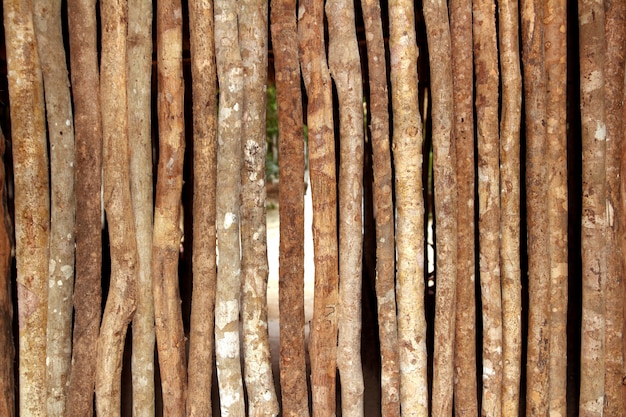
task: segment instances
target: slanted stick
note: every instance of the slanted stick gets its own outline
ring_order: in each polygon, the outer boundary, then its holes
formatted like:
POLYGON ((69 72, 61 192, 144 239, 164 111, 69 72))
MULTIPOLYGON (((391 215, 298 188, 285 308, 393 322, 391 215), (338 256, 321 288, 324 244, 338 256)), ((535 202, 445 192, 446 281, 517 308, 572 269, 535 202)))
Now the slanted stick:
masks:
POLYGON ((7 55, 8 81, 12 127, 12 140, 14 175, 15 232, 16 246, 19 349, 18 375, 19 381, 19 407, 21 415, 46 416, 46 341, 50 219, 49 196, 48 163, 43 85, 33 23, 33 2, 28 0, 4 0, 4 19, 7 55))

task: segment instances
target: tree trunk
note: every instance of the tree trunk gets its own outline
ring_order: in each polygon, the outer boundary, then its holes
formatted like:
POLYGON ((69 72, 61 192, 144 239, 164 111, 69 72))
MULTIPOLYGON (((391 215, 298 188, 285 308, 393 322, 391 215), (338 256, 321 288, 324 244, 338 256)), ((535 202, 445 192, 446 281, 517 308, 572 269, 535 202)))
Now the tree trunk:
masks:
POLYGON ((49 262, 49 223, 50 219, 49 198, 48 164, 43 86, 33 24, 33 3, 29 1, 4 0, 4 17, 11 119, 12 123, 12 140, 14 175, 15 232, 16 246, 19 336, 19 408, 22 416, 46 416, 46 339, 49 262))
POLYGON ((374 213, 376 224, 376 285, 381 364, 381 397, 382 417, 399 417, 400 413, 399 391, 400 387, 398 360, 398 342, 395 287, 395 241, 393 214, 391 156, 390 149, 387 74, 380 5, 377 0, 363 0, 361 4, 366 34, 370 94, 369 97, 370 129, 373 152, 374 185, 373 189, 374 205, 374 213))
POLYGON ((111 259, 110 287, 103 317, 97 345, 96 390, 96 410, 98 415, 120 416, 120 404, 122 359, 126 333, 136 307, 136 287, 138 258, 130 192, 130 174, 128 132, 126 56, 126 25, 127 13, 125 1, 107 1, 101 2, 102 30, 101 74, 100 92, 102 121, 104 169, 104 202, 108 224, 111 259))
POLYGON ((522 346, 522 322, 520 313, 522 309, 520 250, 520 132, 522 94, 519 49, 519 9, 517 0, 499 1, 498 9, 499 25, 499 40, 502 83, 502 105, 500 127, 500 197, 501 213, 500 226, 501 240, 500 257, 503 325, 503 366, 502 417, 515 417, 519 416, 522 346))
POLYGON ((543 5, 544 40, 546 75, 546 100, 547 130, 548 180, 549 184, 548 197, 550 271, 550 307, 549 320, 550 324, 549 339, 550 352, 549 379, 549 413, 563 416, 567 414, 566 400, 567 386, 567 327, 568 275, 568 219, 566 101, 567 74, 566 21, 566 0, 550 0, 543 5))
POLYGON ((12 327, 13 309, 11 290, 11 262, 12 256, 11 251, 12 247, 10 236, 12 225, 7 203, 7 179, 4 160, 6 140, 4 135, 0 129, 0 415, 15 416, 15 396, 16 392, 14 370, 15 352, 12 327))
POLYGON ((474 241, 475 237, 474 166, 474 132, 473 101, 472 2, 468 0, 451 0, 450 5, 450 18, 453 82, 454 118, 454 134, 456 150, 457 214, 457 231, 458 241, 463 243, 457 245, 457 263, 455 337, 454 377, 455 415, 461 417, 478 416, 478 401, 476 371, 476 329, 475 276, 475 252, 474 241))
POLYGON ((311 380, 313 415, 317 417, 334 416, 336 407, 336 380, 338 273, 337 214, 337 187, 335 163, 335 149, 333 125, 333 108, 331 82, 326 59, 323 32, 323 2, 315 0, 303 0, 299 7, 299 26, 298 31, 302 71, 308 98, 308 112, 307 116, 309 147, 309 163, 313 209, 314 260, 315 268, 314 312, 310 338, 311 380))
POLYGON ((50 147, 51 203, 49 286, 48 293, 48 309, 46 357, 47 412, 49 416, 65 416, 65 411, 71 356, 72 297, 74 283, 74 236, 75 224, 74 163, 74 138, 72 109, 61 23, 61 0, 39 0, 34 2, 35 10, 33 15, 38 48, 44 82, 46 109, 50 147))
POLYGON ((74 294, 74 320, 72 362, 67 403, 67 413, 69 417, 91 417, 93 413, 97 342, 101 313, 102 225, 101 191, 102 187, 102 138, 100 106, 98 61, 96 39, 97 26, 95 4, 90 0, 69 0, 68 5, 68 16, 72 85, 74 108, 76 167, 75 183, 76 191, 76 272, 74 294))
POLYGON ((606 192, 607 216, 606 220, 607 276, 605 296, 606 300, 606 338, 604 416, 620 416, 624 414, 621 391, 624 361, 622 350, 622 328, 624 319, 623 288, 621 234, 623 229, 617 214, 619 211, 620 199, 624 198, 619 189, 619 179, 624 129, 623 117, 624 71, 625 67, 624 48, 626 41, 626 3, 622 1, 605 1, 607 54, 606 59, 606 88, 605 93, 606 109, 606 192))
POLYGON ((184 92, 182 58, 182 12, 180 0, 166 1, 160 2, 157 7, 157 60, 158 82, 159 157, 155 205, 152 257, 152 270, 156 336, 161 378, 163 389, 163 406, 165 415, 184 415, 187 391, 185 337, 182 320, 181 304, 178 285, 178 263, 181 237, 179 225, 183 176, 183 167, 185 140, 184 135, 184 92))
POLYGON ((456 166, 450 161, 456 161, 455 143, 453 133, 453 89, 450 30, 447 3, 443 1, 428 0, 424 4, 424 14, 429 45, 429 59, 431 68, 437 67, 437 71, 431 71, 430 89, 432 98, 433 166, 436 243, 436 289, 432 408, 432 414, 439 416, 453 416, 455 317, 457 266, 457 203, 456 166))
POLYGON ((135 0, 128 3, 128 99, 131 195, 139 260, 137 280, 137 308, 132 325, 132 401, 134 417, 153 417, 155 413, 154 368, 155 337, 151 266, 152 251, 153 207, 153 171, 151 121, 152 42, 152 0, 135 0))
POLYGON ((353 2, 345 0, 330 0, 325 4, 329 30, 329 67, 337 89, 340 121, 339 214, 339 281, 338 340, 337 363, 341 378, 341 403, 343 416, 363 416, 363 396, 364 386, 361 359, 361 295, 363 228, 362 214, 363 186, 363 100, 361 66, 356 34, 353 2))
POLYGON ((582 249, 582 312, 580 394, 580 417, 594 417, 602 415, 604 397, 605 349, 604 345, 605 325, 606 250, 604 235, 605 231, 606 196, 605 187, 605 161, 606 141, 604 77, 606 45, 605 32, 605 15, 603 3, 591 0, 579 0, 579 29, 582 145, 582 218, 581 243, 582 249))
MULTIPOLYGON (((619 218, 621 230, 626 226, 626 198, 622 198, 626 195, 626 163, 622 163, 620 167, 620 220, 619 218)), ((623 375, 626 375, 626 336, 626 320, 624 320, 622 330, 622 353, 624 360, 623 375)), ((622 259, 626 259, 626 233, 621 233, 621 241, 622 259)), ((621 160, 626 162, 626 131, 624 136, 622 137, 621 160)), ((623 408, 626 409, 626 384, 622 383, 622 388, 623 408)), ((622 303, 626 306, 626 284, 623 284, 623 299, 622 303)), ((622 277, 626 277, 626 261, 622 261, 622 277)), ((624 123, 626 123, 626 106, 624 106, 622 114, 624 123)), ((624 89, 624 100, 626 100, 626 87, 624 89)), ((626 310, 624 314, 626 315, 626 310)))
POLYGON ((404 0, 395 0, 389 3, 391 76, 393 117, 393 150, 395 171, 396 217, 397 284, 396 290, 398 318, 398 341, 400 372, 400 397, 402 413, 407 416, 422 416, 428 414, 426 327, 424 304, 424 208, 422 192, 422 146, 423 136, 418 97, 417 57, 418 53, 415 35, 415 24, 413 2, 404 0))
POLYGON ((217 92, 213 19, 213 1, 189 1, 191 64, 193 87, 193 155, 194 185, 193 210, 193 289, 190 324, 187 413, 188 417, 199 417, 210 416, 212 408, 211 395, 212 375, 213 371, 214 319, 216 279, 216 205, 217 107, 217 92))
POLYGON ((280 232, 279 269, 280 363, 280 383, 282 391, 282 414, 287 417, 308 417, 309 413, 305 352, 304 327, 305 323, 304 304, 304 179, 305 172, 304 141, 302 122, 303 115, 300 70, 298 60, 296 16, 296 0, 272 0, 271 5, 271 25, 274 59, 278 115, 280 170, 279 195, 280 232))
POLYGON ((239 305, 241 282, 240 259, 239 222, 240 203, 242 114, 244 101, 244 89, 243 68, 238 39, 237 21, 238 13, 237 4, 227 0, 215 0, 215 43, 217 70, 220 89, 219 102, 217 179, 220 189, 216 203, 217 233, 219 255, 216 294, 215 331, 216 356, 221 410, 222 414, 243 417, 245 413, 245 409, 240 362, 239 305))

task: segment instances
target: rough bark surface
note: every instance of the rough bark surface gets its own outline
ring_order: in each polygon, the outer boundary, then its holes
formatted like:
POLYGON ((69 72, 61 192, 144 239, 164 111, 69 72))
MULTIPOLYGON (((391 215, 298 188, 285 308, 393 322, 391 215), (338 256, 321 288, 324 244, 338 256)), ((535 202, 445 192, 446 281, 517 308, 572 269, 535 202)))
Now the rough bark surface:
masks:
POLYGON ((237 25, 238 5, 228 0, 216 0, 214 4, 215 22, 215 44, 217 71, 220 89, 219 102, 217 171, 217 183, 221 186, 216 203, 217 232, 219 256, 216 292, 215 327, 216 363, 219 387, 221 414, 239 417, 245 417, 245 410, 241 367, 240 363, 239 304, 241 283, 240 240, 239 242, 240 216, 241 153, 242 116, 244 101, 244 90, 243 67, 239 46, 237 25))
POLYGON ((152 272, 156 336, 163 396, 164 415, 184 416, 187 391, 186 358, 186 342, 182 320, 181 304, 178 285, 178 265, 181 237, 179 225, 181 202, 185 140, 184 135, 184 92, 182 58, 182 8, 179 0, 160 1, 157 7, 157 47, 159 154, 156 191, 152 256, 152 272))
POLYGON ((447 2, 440 0, 429 0, 424 3, 424 15, 429 46, 429 59, 431 68, 438 68, 431 73, 433 164, 436 244, 436 291, 432 407, 433 416, 453 416, 454 360, 456 287, 457 271, 457 217, 456 152, 453 131, 453 89, 451 47, 451 38, 447 2))
POLYGON ((189 1, 191 64, 193 86, 193 169, 194 173, 193 234, 192 262, 193 266, 193 289, 190 324, 189 347, 187 416, 191 417, 202 417, 211 415, 212 406, 211 395, 213 364, 215 292, 216 284, 216 205, 217 121, 217 87, 213 22, 213 1, 189 1))
POLYGON ((133 0, 128 3, 128 102, 131 194, 139 259, 137 280, 137 307, 132 324, 132 401, 134 417, 152 417, 155 413, 154 363, 155 355, 154 303, 152 289, 151 261, 152 257, 153 205, 153 169, 151 123, 152 40, 152 0, 133 0))
POLYGON ((547 147, 548 163, 548 187, 550 278, 549 320, 550 324, 549 339, 550 353, 549 377, 550 384, 549 399, 549 415, 565 416, 567 412, 566 405, 567 381, 567 327, 568 275, 568 204, 567 171, 566 92, 567 85, 566 0, 550 0, 543 4, 544 45, 546 80, 547 147))
POLYGON ((248 415, 253 416, 276 416, 279 410, 272 374, 267 317, 267 283, 269 270, 267 252, 265 170, 266 152, 266 88, 267 82, 268 0, 242 0, 240 4, 239 31, 240 50, 244 73, 244 101, 242 139, 241 234, 242 254, 242 311, 243 331, 244 375, 248 397, 248 415))
POLYGON ((309 163, 313 212, 314 257, 315 270, 314 309, 309 348, 311 363, 311 383, 313 415, 317 417, 334 416, 336 407, 336 365, 337 343, 338 264, 337 221, 337 187, 335 163, 335 145, 333 127, 333 110, 331 81, 326 59, 323 32, 323 3, 315 0, 304 0, 299 6, 299 22, 298 31, 301 66, 308 98, 308 112, 307 116, 309 148, 309 163))
POLYGON ((398 343, 400 372, 400 397, 402 414, 408 416, 422 416, 428 414, 426 331, 424 304, 424 206, 422 192, 422 146, 423 136, 418 97, 417 59, 418 55, 416 40, 413 2, 404 0, 389 1, 391 78, 393 117, 393 153, 395 170, 396 216, 397 288, 398 343))
POLYGON ((364 147, 363 126, 363 100, 361 66, 356 34, 353 2, 348 0, 329 0, 326 4, 329 34, 329 67, 336 86, 339 106, 340 147, 339 186, 339 276, 338 339, 337 363, 341 379, 341 404, 343 416, 363 416, 363 396, 364 386, 361 359, 361 298, 362 256, 363 238, 362 234, 363 168, 364 147))
MULTIPOLYGON (((622 163, 620 169, 620 190, 621 196, 626 196, 626 163, 622 163)), ((626 224, 626 198, 620 198, 620 212, 619 216, 620 226, 623 228, 626 224)), ((626 337, 622 337, 622 349, 624 361, 623 375, 626 375, 626 337)), ((625 259, 626 253, 626 233, 621 233, 621 241, 622 259, 625 259)), ((622 136, 622 141, 621 160, 626 162, 626 136, 622 136)), ((622 388, 623 408, 626 409, 626 384, 622 383, 622 388)), ((626 305, 626 285, 623 284, 623 305, 626 305)), ((626 262, 622 261, 622 277, 626 276, 626 262)), ((623 106, 623 120, 626 124, 626 106, 623 106)), ((622 335, 626 334, 626 319, 623 323, 622 331, 622 335)), ((626 87, 624 90, 624 100, 626 100, 626 87)))
POLYGON ((624 314, 621 235, 623 228, 618 214, 621 196, 619 178, 622 152, 624 129, 623 108, 625 55, 624 46, 626 42, 626 3, 622 1, 605 1, 606 18, 605 29, 607 46, 605 98, 606 102, 606 216, 607 276, 605 296, 606 302, 606 338, 604 416, 624 416, 624 406, 622 400, 622 382, 624 361, 622 349, 623 327, 624 314))
POLYGON ((380 5, 377 0, 363 0, 361 4, 366 34, 368 71, 369 75, 369 126, 373 152, 374 187, 373 185, 374 213, 376 225, 376 285, 381 364, 381 411, 383 417, 398 417, 400 413, 400 387, 398 357, 398 340, 396 310, 395 279, 395 239, 393 214, 391 154, 390 150, 387 73, 380 5))
POLYGON ((111 259, 110 287, 97 343, 96 391, 96 411, 98 415, 120 416, 122 359, 126 333, 136 307, 136 288, 138 257, 130 191, 130 163, 128 135, 127 92, 127 53, 126 24, 127 16, 126 1, 107 1, 101 2, 102 30, 102 40, 100 93, 103 142, 104 191, 104 203, 108 224, 111 259))
POLYGON ((594 417, 602 415, 604 398, 605 328, 606 251, 604 238, 606 222, 605 163, 606 141, 605 106, 605 59, 606 49, 604 5, 596 0, 580 0, 578 10, 579 28, 580 65, 582 148, 582 226, 581 235, 582 257, 582 309, 581 362, 579 412, 581 417, 594 417))
POLYGON ((280 168, 279 199, 280 231, 279 266, 280 366, 280 382, 282 398, 282 414, 287 417, 305 417, 310 415, 309 411, 306 369, 304 329, 305 324, 304 305, 304 182, 305 168, 301 79, 298 58, 298 47, 295 0, 272 0, 271 5, 271 29, 273 46, 278 115, 280 168))
POLYGON ((478 415, 478 402, 476 368, 476 330, 475 273, 475 252, 474 239, 475 231, 474 164, 475 158, 474 141, 473 90, 472 0, 451 0, 450 5, 450 21, 452 56, 454 115, 454 131, 456 158, 457 198, 457 231, 458 241, 463 243, 457 245, 456 315, 455 320, 454 393, 455 415, 462 417, 478 415))
POLYGON ((11 277, 12 243, 10 237, 12 230, 12 225, 7 203, 7 177, 3 160, 6 148, 4 134, 0 130, 0 415, 15 416, 15 396, 16 392, 14 370, 15 352, 12 327, 13 309, 11 290, 11 277))
POLYGON ((61 0, 36 0, 34 4, 34 24, 44 83, 47 121, 50 151, 51 200, 50 249, 46 359, 47 412, 49 416, 65 416, 65 410, 71 359, 72 296, 74 284, 74 263, 75 246, 74 241, 75 217, 74 170, 74 138, 72 108, 61 24, 61 0))
POLYGON ((500 215, 499 177, 498 84, 499 80, 495 23, 495 5, 493 0, 477 0, 473 5, 474 60, 476 83, 476 112, 478 155, 478 175, 480 270, 480 280, 483 324, 482 403, 482 414, 497 417, 501 416, 502 398, 502 316, 500 262, 500 215))
POLYGON ((33 23, 33 2, 5 0, 3 4, 12 131, 12 140, 14 175, 15 232, 16 246, 19 341, 19 407, 21 415, 46 416, 46 347, 47 301, 49 266, 49 223, 50 219, 48 166, 43 85, 33 23))
POLYGON ((91 0, 69 0, 68 5, 68 22, 69 28, 71 75, 74 109, 76 168, 75 186, 76 190, 76 271, 74 293, 74 320, 72 361, 67 402, 67 414, 71 417, 91 417, 93 412, 96 360, 96 346, 100 323, 101 310, 102 226, 101 220, 102 208, 101 198, 102 176, 102 139, 99 88, 99 77, 96 38, 97 29, 95 3, 91 0))
POLYGON ((503 372, 502 417, 515 417, 519 416, 522 343, 522 324, 521 315, 522 307, 520 253, 520 143, 522 88, 519 49, 519 13, 517 0, 505 0, 498 3, 500 64, 502 79, 502 105, 500 127, 500 186, 501 222, 500 228, 501 238, 500 256, 503 328, 503 372))

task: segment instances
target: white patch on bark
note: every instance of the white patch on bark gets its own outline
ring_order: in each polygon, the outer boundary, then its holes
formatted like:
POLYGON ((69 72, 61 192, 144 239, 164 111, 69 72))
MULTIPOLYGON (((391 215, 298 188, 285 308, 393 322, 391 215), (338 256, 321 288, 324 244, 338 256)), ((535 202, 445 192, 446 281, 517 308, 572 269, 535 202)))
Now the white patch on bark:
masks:
POLYGON ((223 226, 225 230, 228 230, 231 226, 236 220, 237 218, 236 214, 231 212, 227 212, 224 217, 224 222, 223 226))

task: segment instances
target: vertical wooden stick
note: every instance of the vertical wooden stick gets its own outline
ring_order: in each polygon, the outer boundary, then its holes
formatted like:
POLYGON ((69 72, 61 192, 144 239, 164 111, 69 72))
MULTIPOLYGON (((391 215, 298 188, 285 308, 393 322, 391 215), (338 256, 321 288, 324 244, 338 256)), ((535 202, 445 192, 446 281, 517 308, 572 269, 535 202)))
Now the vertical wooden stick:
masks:
POLYGON ((214 320, 216 277, 216 212, 217 112, 217 81, 213 24, 213 1, 191 1, 189 3, 191 62, 193 86, 193 168, 194 172, 193 229, 193 288, 191 312, 189 346, 187 413, 188 417, 202 417, 210 415, 212 410, 211 393, 213 366, 214 320))
POLYGON ((421 117, 419 111, 417 65, 418 51, 416 41, 413 1, 395 0, 389 3, 391 77, 393 116, 393 152, 395 169, 397 278, 396 294, 398 306, 398 341, 400 372, 400 397, 402 413, 408 416, 420 416, 428 414, 426 331, 424 304, 424 206, 422 192, 422 143, 423 137, 421 117))
POLYGON ((49 263, 49 223, 50 219, 48 165, 43 87, 33 23, 33 2, 4 0, 4 19, 7 55, 8 81, 11 109, 15 199, 15 224, 19 333, 19 406, 21 415, 46 416, 46 346, 47 302, 49 263))

